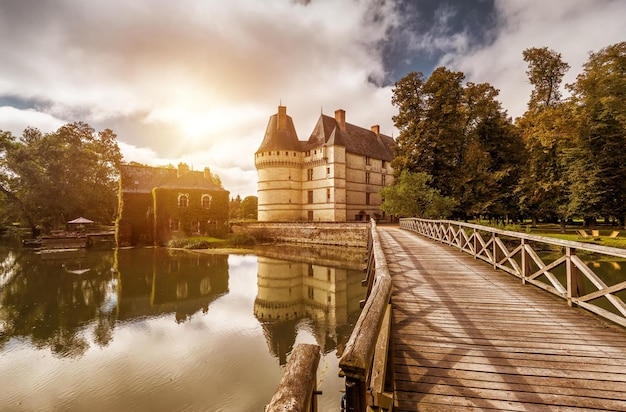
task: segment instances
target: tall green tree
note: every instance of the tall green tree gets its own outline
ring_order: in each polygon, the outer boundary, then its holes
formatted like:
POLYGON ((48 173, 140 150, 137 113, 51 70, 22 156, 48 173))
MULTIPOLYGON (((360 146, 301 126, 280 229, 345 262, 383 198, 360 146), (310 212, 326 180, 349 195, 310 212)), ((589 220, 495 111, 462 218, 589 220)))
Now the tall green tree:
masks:
POLYGON ((535 112, 541 111, 547 108, 558 106, 561 101, 561 95, 560 88, 563 77, 570 67, 567 63, 562 60, 561 54, 547 48, 530 48, 523 51, 523 58, 528 64, 528 69, 526 73, 530 82, 534 86, 528 105, 529 110, 535 112))
POLYGON ((238 216, 241 219, 254 219, 254 220, 258 219, 258 198, 255 196, 246 196, 241 202, 239 209, 238 216))
POLYGON ((46 230, 56 227, 62 227, 68 220, 80 216, 88 217, 96 221, 107 224, 114 219, 117 202, 117 183, 118 167, 122 157, 116 139, 116 135, 109 129, 96 133, 92 127, 82 121, 63 126, 53 133, 44 134, 33 128, 27 128, 19 139, 6 132, 2 132, 0 143, 0 190, 5 196, 9 206, 30 226, 35 234, 40 227, 46 230))
POLYGON ((409 217, 440 218, 448 216, 451 213, 454 206, 454 201, 451 197, 442 196, 439 191, 430 186, 432 177, 424 172, 410 172, 407 170, 402 170, 393 185, 387 186, 381 189, 380 194, 383 201, 380 208, 387 214, 399 217, 409 217))
POLYGON ((566 175, 562 158, 565 149, 571 144, 567 141, 571 138, 571 127, 562 121, 568 118, 565 114, 567 107, 562 105, 560 90, 562 79, 569 66, 562 61, 560 54, 546 48, 532 48, 524 50, 523 55, 529 67, 527 73, 530 83, 534 86, 528 105, 528 109, 517 123, 521 130, 528 158, 517 191, 522 212, 531 216, 534 223, 539 219, 560 219, 563 226, 567 217, 559 206, 567 202, 566 175))
POLYGON ((464 74, 441 67, 434 71, 429 79, 425 81, 421 73, 411 73, 394 85, 392 103, 399 108, 399 113, 393 119, 400 132, 396 147, 396 156, 392 165, 399 175, 404 170, 414 173, 422 172, 431 177, 428 184, 443 195, 453 197, 457 206, 453 214, 459 217, 484 214, 514 214, 517 204, 502 193, 512 193, 511 187, 516 185, 520 160, 520 136, 497 100, 498 90, 487 84, 468 83, 463 87, 464 74))
POLYGON ((626 63, 626 42, 621 42, 607 47, 595 53, 591 53, 582 73, 577 78, 576 82, 568 86, 573 95, 574 107, 579 126, 574 148, 571 150, 568 171, 572 177, 570 200, 570 209, 578 209, 588 220, 598 215, 616 217, 623 227, 626 222, 626 149, 626 63))

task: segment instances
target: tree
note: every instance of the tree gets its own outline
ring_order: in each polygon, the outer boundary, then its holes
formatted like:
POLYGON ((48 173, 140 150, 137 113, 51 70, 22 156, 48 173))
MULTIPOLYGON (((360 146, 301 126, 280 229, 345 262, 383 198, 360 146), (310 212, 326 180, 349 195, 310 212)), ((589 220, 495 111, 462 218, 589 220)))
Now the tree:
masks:
POLYGON ((521 140, 519 134, 497 100, 498 90, 486 83, 462 85, 463 73, 450 71, 440 66, 426 82, 421 73, 411 73, 394 85, 392 103, 399 108, 399 113, 393 119, 400 132, 396 147, 396 156, 392 165, 397 175, 406 170, 412 173, 423 172, 432 177, 428 184, 443 195, 452 197, 455 201, 454 215, 464 218, 468 215, 491 214, 515 214, 516 204, 512 199, 510 188, 516 185, 519 174, 521 140))
POLYGON ((239 211, 241 203, 241 198, 239 194, 234 198, 231 198, 229 204, 229 219, 237 219, 239 215, 239 211))
POLYGON ((246 196, 241 202, 239 210, 239 219, 250 219, 257 220, 258 216, 258 198, 255 196, 246 196))
POLYGON ((566 173, 563 166, 563 152, 568 146, 572 131, 571 125, 566 122, 568 106, 561 105, 559 86, 569 65, 561 60, 560 54, 546 48, 530 48, 523 52, 524 60, 528 62, 528 74, 530 83, 534 85, 528 105, 528 109, 518 122, 525 144, 528 160, 517 189, 521 211, 529 214, 535 223, 538 218, 556 219, 560 218, 563 230, 567 216, 560 206, 566 203, 566 173))
POLYGON ((547 46, 542 48, 530 48, 523 51, 523 55, 524 61, 528 62, 529 69, 526 72, 530 82, 534 87, 528 105, 529 111, 540 111, 546 108, 553 107, 559 104, 561 100, 560 86, 564 75, 570 67, 567 63, 563 62, 561 58, 561 54, 547 48, 547 46))
POLYGON ((568 86, 573 95, 574 108, 579 125, 574 147, 571 151, 567 170, 572 178, 570 200, 570 208, 579 210, 588 219, 600 215, 616 217, 623 227, 626 223, 626 153, 624 149, 626 145, 626 68, 626 42, 622 42, 607 47, 596 53, 591 53, 582 74, 578 75, 576 82, 568 86))
POLYGON ((442 196, 438 190, 433 188, 430 185, 432 178, 424 172, 413 173, 406 170, 403 170, 395 181, 393 185, 387 186, 380 190, 380 195, 383 200, 381 205, 381 209, 388 214, 399 217, 412 217, 439 218, 448 216, 454 206, 453 198, 442 196))
POLYGON ((97 133, 86 123, 78 122, 62 126, 56 132, 45 134, 34 128, 27 128, 19 139, 6 132, 2 132, 0 142, 0 190, 5 196, 9 206, 27 222, 34 234, 41 228, 48 230, 54 227, 61 227, 71 218, 82 216, 107 224, 113 220, 117 203, 117 183, 118 167, 122 157, 116 141, 116 135, 109 129, 97 133))

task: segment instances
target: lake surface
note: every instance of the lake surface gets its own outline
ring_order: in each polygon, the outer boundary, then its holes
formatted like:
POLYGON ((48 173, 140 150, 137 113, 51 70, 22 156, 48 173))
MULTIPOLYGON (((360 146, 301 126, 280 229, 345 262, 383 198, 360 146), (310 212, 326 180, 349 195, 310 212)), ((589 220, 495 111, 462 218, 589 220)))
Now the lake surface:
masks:
MULTIPOLYGON (((297 343, 318 343, 323 355, 318 368, 319 411, 339 410, 343 379, 338 378, 338 353, 348 339, 359 313, 359 301, 366 293, 360 283, 363 272, 331 252, 294 252, 298 259, 250 255, 214 255, 154 248, 110 251, 79 251, 66 254, 36 254, 0 246, 0 408, 4 411, 262 411, 277 387, 290 352, 297 343)), ((362 261, 364 251, 357 252, 355 261, 362 261)))

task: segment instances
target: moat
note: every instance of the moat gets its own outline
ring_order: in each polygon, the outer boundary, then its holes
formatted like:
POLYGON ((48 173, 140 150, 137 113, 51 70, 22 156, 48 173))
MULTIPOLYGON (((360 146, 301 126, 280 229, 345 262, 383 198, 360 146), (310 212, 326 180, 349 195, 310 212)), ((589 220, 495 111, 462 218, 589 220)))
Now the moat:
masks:
POLYGON ((320 410, 338 410, 344 381, 338 377, 338 355, 351 333, 365 291, 361 286, 363 253, 361 249, 332 249, 290 248, 245 255, 223 255, 149 248, 40 254, 0 245, 0 386, 0 405, 7 411, 53 410, 76 411, 144 410, 159 411, 262 411, 278 385, 289 353, 297 343, 318 343, 322 351, 318 374, 320 410))

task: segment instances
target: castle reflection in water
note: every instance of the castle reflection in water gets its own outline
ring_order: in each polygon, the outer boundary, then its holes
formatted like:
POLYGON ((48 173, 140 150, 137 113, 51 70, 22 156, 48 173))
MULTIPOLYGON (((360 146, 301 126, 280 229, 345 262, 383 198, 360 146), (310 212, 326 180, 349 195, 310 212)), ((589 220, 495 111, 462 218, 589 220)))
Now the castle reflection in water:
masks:
MULTIPOLYGON (((262 328, 270 353, 284 365, 288 353, 292 350, 303 321, 325 354, 341 346, 347 340, 359 312, 359 302, 365 291, 360 284, 363 274, 359 267, 363 261, 363 250, 355 252, 286 248, 259 256, 248 256, 245 260, 249 266, 228 268, 230 256, 153 248, 46 255, 0 247, 0 355, 10 342, 32 342, 36 348, 49 348, 60 357, 79 358, 92 346, 106 347, 121 324, 152 318, 174 319, 176 323, 183 324, 195 317, 206 316, 205 320, 211 319, 211 305, 221 298, 230 296, 229 287, 242 288, 246 291, 232 290, 236 296, 246 293, 244 301, 235 309, 219 309, 232 311, 232 325, 243 322, 262 328), (235 273, 236 282, 229 278, 235 273)), ((219 315, 230 317, 229 313, 219 315)))

